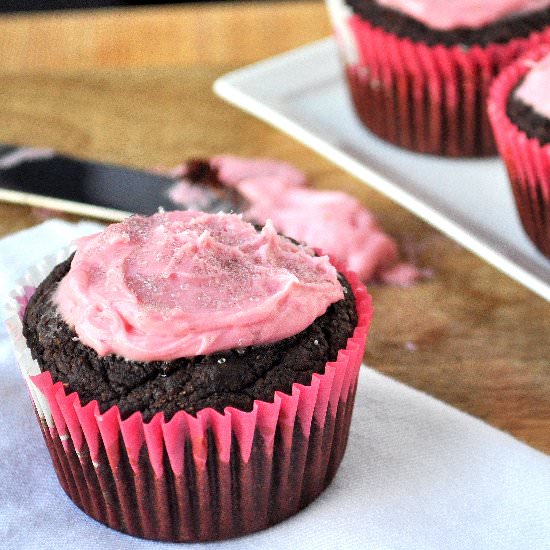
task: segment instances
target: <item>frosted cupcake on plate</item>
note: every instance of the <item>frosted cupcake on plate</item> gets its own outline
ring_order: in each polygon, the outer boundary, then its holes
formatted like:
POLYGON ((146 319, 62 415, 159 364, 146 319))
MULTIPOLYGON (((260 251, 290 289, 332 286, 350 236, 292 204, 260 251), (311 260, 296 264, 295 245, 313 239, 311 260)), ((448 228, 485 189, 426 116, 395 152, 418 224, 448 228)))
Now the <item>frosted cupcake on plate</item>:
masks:
POLYGON ((550 260, 550 45, 545 45, 529 53, 502 72, 492 86, 489 101, 489 115, 494 130, 499 152, 506 165, 519 215, 524 229, 534 244, 550 260))
POLYGON ((150 217, 134 216, 95 235, 78 240, 76 254, 50 261, 33 271, 14 295, 15 316, 8 323, 52 461, 63 489, 85 513, 115 529, 144 538, 171 541, 219 540, 261 530, 297 512, 318 496, 335 475, 346 446, 358 375, 371 314, 370 299, 359 279, 312 250, 277 234, 269 223, 259 229, 236 215, 187 211, 160 213, 150 217))
POLYGON ((351 95, 357 114, 366 127, 380 137, 394 144, 417 152, 456 157, 475 157, 495 154, 495 145, 486 112, 486 102, 491 81, 500 70, 523 53, 550 38, 550 0, 327 0, 336 36, 344 62, 351 95))

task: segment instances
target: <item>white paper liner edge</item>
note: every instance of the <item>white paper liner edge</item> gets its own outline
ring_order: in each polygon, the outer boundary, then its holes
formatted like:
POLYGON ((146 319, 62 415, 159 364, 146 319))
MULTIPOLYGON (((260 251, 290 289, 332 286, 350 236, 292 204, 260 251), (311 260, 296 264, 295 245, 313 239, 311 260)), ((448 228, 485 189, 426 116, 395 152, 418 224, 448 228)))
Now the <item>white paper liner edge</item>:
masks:
POLYGON ((22 309, 17 299, 26 295, 25 288, 31 287, 35 289, 42 282, 55 266, 66 259, 74 249, 66 246, 55 254, 47 256, 34 266, 17 282, 16 287, 8 294, 8 301, 5 305, 6 313, 6 326, 14 351, 16 359, 39 417, 45 421, 49 428, 54 427, 54 421, 47 400, 43 394, 32 381, 30 377, 41 373, 38 362, 33 359, 22 332, 23 327, 20 315, 22 309))

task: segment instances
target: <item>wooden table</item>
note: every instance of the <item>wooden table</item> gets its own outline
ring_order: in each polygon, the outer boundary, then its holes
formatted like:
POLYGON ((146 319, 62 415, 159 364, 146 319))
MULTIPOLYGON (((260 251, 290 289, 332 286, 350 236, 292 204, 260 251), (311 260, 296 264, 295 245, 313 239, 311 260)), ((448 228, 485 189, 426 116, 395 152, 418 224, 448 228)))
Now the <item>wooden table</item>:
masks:
MULTIPOLYGON (((385 228, 404 243, 416 243, 419 264, 434 271, 434 278, 412 288, 370 287, 377 308, 365 361, 374 368, 489 422, 542 450, 550 453, 550 305, 409 213, 286 136, 217 99, 210 90, 215 78, 229 70, 326 36, 330 31, 323 4, 317 0, 293 2, 112 10, 2 17, 0 21, 0 141, 53 147, 66 153, 141 167, 176 164, 191 156, 207 156, 221 152, 276 157, 292 162, 307 172, 317 187, 342 189, 358 197, 377 215, 385 228)), ((0 204, 0 236, 39 223, 41 214, 25 207, 0 204)))

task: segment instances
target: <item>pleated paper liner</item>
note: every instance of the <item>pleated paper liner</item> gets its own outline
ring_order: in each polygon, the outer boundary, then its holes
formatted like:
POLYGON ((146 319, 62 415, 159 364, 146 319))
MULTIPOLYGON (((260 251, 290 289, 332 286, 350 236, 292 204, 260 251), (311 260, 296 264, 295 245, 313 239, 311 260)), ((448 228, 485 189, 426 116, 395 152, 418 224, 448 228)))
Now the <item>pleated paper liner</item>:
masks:
POLYGON ((61 257, 56 257, 31 272, 24 283, 13 293, 8 326, 42 431, 61 485, 70 498, 87 514, 115 529, 143 538, 170 541, 201 541, 223 539, 257 531, 279 522, 298 511, 317 497, 334 477, 346 448, 359 371, 372 312, 370 296, 355 275, 337 267, 349 280, 356 298, 359 321, 353 335, 334 362, 327 363, 324 374, 313 374, 310 385, 293 384, 291 395, 276 392, 272 403, 256 400, 250 413, 227 407, 223 415, 212 409, 203 409, 195 417, 181 410, 168 421, 159 412, 146 424, 138 411, 123 421, 116 405, 101 415, 96 400, 82 406, 76 393, 67 394, 61 382, 53 383, 49 372, 40 373, 38 365, 31 357, 22 334, 22 314, 37 285, 57 263, 66 257, 61 257))
POLYGON ((481 157, 495 154, 496 150, 486 110, 486 105, 490 84, 497 73, 524 52, 550 39, 550 27, 541 32, 533 32, 528 38, 516 38, 507 43, 464 48, 459 45, 448 47, 441 45, 431 46, 394 35, 372 25, 367 21, 343 8, 334 8, 344 0, 329 0, 329 9, 339 12, 333 16, 337 40, 346 63, 346 74, 355 110, 363 124, 376 135, 393 144, 417 152, 454 157, 481 157), (344 17, 345 21, 336 23, 336 17, 344 17))
POLYGON ((533 63, 550 53, 550 45, 543 45, 530 52, 504 70, 494 82, 490 92, 489 103, 489 113, 499 152, 506 165, 520 219, 526 233, 539 250, 550 259, 550 144, 543 145, 536 139, 531 139, 512 122, 506 112, 508 98, 516 86, 529 70, 533 63))

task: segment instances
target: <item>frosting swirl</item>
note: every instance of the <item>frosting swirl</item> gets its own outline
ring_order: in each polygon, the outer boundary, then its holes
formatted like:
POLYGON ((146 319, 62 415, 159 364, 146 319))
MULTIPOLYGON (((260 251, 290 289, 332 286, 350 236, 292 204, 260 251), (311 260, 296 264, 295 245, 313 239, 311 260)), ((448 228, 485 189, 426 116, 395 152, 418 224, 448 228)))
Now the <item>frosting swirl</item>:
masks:
POLYGON ((505 18, 545 9, 550 6, 550 0, 374 0, 380 5, 400 12, 423 23, 430 28, 444 30, 450 30, 458 28, 479 28, 505 18))
POLYGON ((326 311, 329 305, 344 297, 335 269, 326 256, 316 257, 310 250, 278 235, 269 221, 260 232, 237 215, 174 211, 146 217, 133 216, 121 223, 111 225, 101 233, 80 239, 69 272, 59 284, 54 300, 64 320, 74 329, 80 340, 102 356, 112 353, 138 361, 166 360, 212 353, 226 349, 271 343, 298 333, 326 311))

